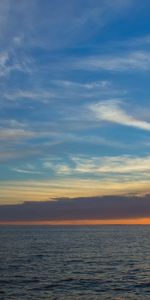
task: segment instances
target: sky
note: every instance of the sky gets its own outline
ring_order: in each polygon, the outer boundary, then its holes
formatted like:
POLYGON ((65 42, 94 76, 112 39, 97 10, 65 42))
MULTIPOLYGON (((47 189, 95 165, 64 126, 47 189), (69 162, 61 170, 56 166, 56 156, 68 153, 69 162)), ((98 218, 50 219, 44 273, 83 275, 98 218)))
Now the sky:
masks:
POLYGON ((150 92, 149 88, 150 68, 150 2, 146 0, 112 0, 43 0, 6 0, 0 2, 0 184, 0 222, 40 222, 109 223, 113 222, 136 223, 150 223, 150 92))

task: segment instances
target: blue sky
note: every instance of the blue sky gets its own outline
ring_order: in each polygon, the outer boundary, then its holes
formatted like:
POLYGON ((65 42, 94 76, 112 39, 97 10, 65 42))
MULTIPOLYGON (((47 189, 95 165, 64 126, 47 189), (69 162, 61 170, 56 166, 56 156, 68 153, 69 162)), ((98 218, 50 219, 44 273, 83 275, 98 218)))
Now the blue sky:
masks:
POLYGON ((150 143, 150 103, 149 99, 150 47, 150 28, 149 17, 150 5, 149 1, 117 0, 89 1, 76 0, 55 1, 47 0, 43 1, 37 0, 8 0, 0 2, 0 146, 0 160, 1 164, 0 179, 0 204, 21 202, 31 200, 47 200, 53 197, 69 197, 127 193, 149 193, 150 143))

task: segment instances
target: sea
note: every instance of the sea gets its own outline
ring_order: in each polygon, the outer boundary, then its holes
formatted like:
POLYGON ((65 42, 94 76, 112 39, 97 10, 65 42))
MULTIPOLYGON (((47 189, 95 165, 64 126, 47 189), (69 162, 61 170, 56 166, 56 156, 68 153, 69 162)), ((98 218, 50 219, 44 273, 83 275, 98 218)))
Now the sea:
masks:
POLYGON ((0 299, 5 300, 43 300, 78 300, 82 299, 89 300, 122 300, 126 299, 143 300, 150 299, 150 226, 142 225, 135 225, 130 226, 126 225, 106 226, 98 225, 100 226, 0 226, 0 299))

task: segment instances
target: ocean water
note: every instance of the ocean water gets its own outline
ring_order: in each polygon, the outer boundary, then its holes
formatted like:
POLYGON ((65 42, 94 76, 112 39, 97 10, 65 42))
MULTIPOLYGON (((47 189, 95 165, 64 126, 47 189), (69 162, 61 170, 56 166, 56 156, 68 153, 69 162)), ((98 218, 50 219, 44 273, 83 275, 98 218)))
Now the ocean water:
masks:
POLYGON ((139 299, 143 300, 150 299, 150 226, 11 226, 0 226, 0 299, 5 300, 21 299, 30 300, 48 299, 53 300, 59 299, 64 300, 84 299, 88 300, 97 299, 107 300, 139 299))

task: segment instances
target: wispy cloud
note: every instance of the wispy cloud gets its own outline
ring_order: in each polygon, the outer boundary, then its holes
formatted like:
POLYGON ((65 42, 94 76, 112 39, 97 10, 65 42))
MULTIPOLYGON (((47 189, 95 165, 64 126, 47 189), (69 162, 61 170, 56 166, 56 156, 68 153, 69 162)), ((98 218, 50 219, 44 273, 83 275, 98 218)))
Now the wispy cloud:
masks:
POLYGON ((0 140, 7 140, 11 139, 16 140, 24 138, 30 138, 34 136, 34 133, 32 131, 21 129, 14 129, 8 128, 10 129, 1 129, 0 132, 0 140))
POLYGON ((28 174, 40 174, 43 173, 35 170, 27 169, 13 168, 12 170, 15 172, 19 173, 28 174))
POLYGON ((13 101, 17 101, 23 99, 28 100, 32 100, 39 101, 43 103, 49 103, 49 101, 56 97, 55 93, 50 91, 48 91, 42 90, 44 91, 39 90, 33 91, 35 90, 17 90, 17 91, 9 93, 8 92, 4 94, 4 97, 9 100, 13 101))
POLYGON ((69 88, 89 90, 95 89, 99 88, 97 89, 103 88, 103 89, 107 88, 111 86, 111 83, 108 81, 104 80, 97 82, 99 81, 93 82, 86 82, 84 83, 72 81, 62 80, 57 81, 59 80, 53 82, 55 83, 55 84, 61 87, 69 88))
POLYGON ((33 61, 28 57, 26 55, 20 56, 13 50, 10 51, 6 50, 5 52, 1 52, 0 55, 0 76, 3 77, 8 76, 11 72, 16 71, 24 73, 31 73, 32 67, 31 69, 31 64, 33 68, 33 61))
POLYGON ((12 161, 14 160, 18 161, 19 160, 23 160, 26 156, 26 158, 29 157, 33 156, 35 157, 39 154, 39 150, 33 146, 29 147, 30 146, 26 144, 24 145, 23 143, 22 147, 16 147, 11 144, 12 145, 4 145, 0 151, 0 162, 3 163, 8 163, 8 161, 12 161))
POLYGON ((150 131, 150 123, 146 121, 140 119, 133 116, 123 108, 123 102, 119 100, 111 100, 109 101, 103 101, 89 106, 90 111, 92 111, 97 119, 97 120, 110 122, 126 126, 134 127, 140 129, 150 131))
POLYGON ((142 194, 150 192, 149 179, 139 178, 141 179, 128 178, 128 180, 116 180, 116 178, 111 177, 111 179, 102 179, 98 178, 96 179, 90 178, 86 179, 80 178, 71 178, 70 175, 66 178, 53 179, 39 180, 20 180, 18 185, 18 180, 4 180, 0 182, 0 198, 1 204, 23 202, 23 201, 32 200, 36 201, 52 199, 56 197, 76 197, 89 196, 122 194, 131 193, 142 194))
POLYGON ((101 177, 106 179, 110 177, 115 175, 115 180, 119 180, 118 176, 122 175, 123 180, 128 180, 131 175, 133 179, 138 178, 143 178, 147 179, 150 178, 149 174, 150 162, 150 156, 145 156, 141 157, 125 155, 119 156, 110 156, 94 157, 81 155, 79 156, 73 156, 65 163, 60 160, 50 161, 44 161, 42 167, 44 168, 53 170, 56 175, 60 175, 65 176, 63 175, 80 176, 85 176, 88 174, 95 177, 101 177))
POLYGON ((7 72, 7 67, 6 67, 8 59, 9 59, 8 53, 6 51, 5 53, 1 53, 0 56, 0 76, 2 76, 6 74, 7 72))
POLYGON ((75 62, 74 68, 90 70, 96 70, 117 71, 138 71, 136 70, 144 71, 148 71, 150 68, 150 52, 142 51, 132 51, 134 52, 114 55, 113 55, 91 56, 75 62))
POLYGON ((5 0, 0 2, 0 37, 1 45, 6 45, 10 47, 15 44, 26 48, 38 46, 38 47, 52 49, 80 44, 81 40, 83 41, 105 27, 108 24, 119 14, 124 15, 132 6, 133 0, 126 0, 124 3, 119 0, 108 1, 110 0, 100 1, 87 1, 86 6, 81 4, 81 1, 66 0, 65 2, 58 1, 58 2, 54 3, 50 1, 46 1, 44 5, 38 1, 31 1, 27 0, 18 2, 18 1, 5 0), (39 19, 39 13, 41 17, 39 19))
POLYGON ((72 160, 74 161, 75 165, 74 171, 76 172, 83 173, 90 173, 95 174, 108 173, 131 174, 136 173, 134 174, 141 173, 149 173, 150 163, 150 156, 142 157, 130 156, 122 155, 124 156, 103 157, 97 158, 99 157, 73 157, 72 160))

